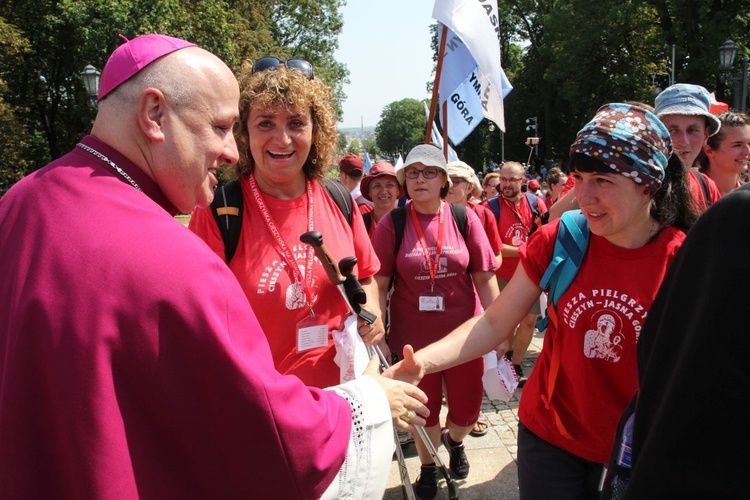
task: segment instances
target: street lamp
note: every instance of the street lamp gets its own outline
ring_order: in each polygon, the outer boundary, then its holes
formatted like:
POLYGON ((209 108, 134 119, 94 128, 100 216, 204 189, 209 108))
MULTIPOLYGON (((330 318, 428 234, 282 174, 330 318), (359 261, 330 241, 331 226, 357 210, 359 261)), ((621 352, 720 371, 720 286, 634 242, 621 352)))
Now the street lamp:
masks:
MULTIPOLYGON (((505 159, 504 158, 504 133, 501 129, 500 133, 501 137, 501 163, 504 163, 505 159)), ((488 126, 488 130, 492 133, 496 130, 495 124, 491 121, 488 126)))
POLYGON ((725 76, 725 81, 728 83, 732 82, 734 87, 733 92, 733 108, 744 113, 747 98, 748 78, 748 57, 743 58, 742 65, 742 72, 735 74, 731 73, 738 50, 737 44, 731 40, 726 40, 719 48, 719 69, 725 76))
POLYGON ((735 42, 731 40, 727 40, 720 46, 719 51, 719 59, 720 61, 719 68, 722 72, 726 72, 731 71, 734 63, 734 60, 738 51, 738 47, 735 42))
POLYGON ((98 96, 101 72, 91 65, 87 65, 81 73, 86 91, 89 97, 95 105, 98 96))

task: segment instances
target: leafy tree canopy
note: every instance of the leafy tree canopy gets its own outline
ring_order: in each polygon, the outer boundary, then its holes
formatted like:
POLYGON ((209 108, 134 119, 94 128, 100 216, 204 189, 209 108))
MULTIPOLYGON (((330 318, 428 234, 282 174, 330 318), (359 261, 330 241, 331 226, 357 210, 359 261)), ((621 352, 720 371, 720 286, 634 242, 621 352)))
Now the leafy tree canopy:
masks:
POLYGON ((222 58, 237 73, 244 60, 253 60, 262 55, 305 58, 314 65, 316 75, 333 88, 339 110, 348 73, 344 65, 335 61, 334 54, 343 23, 339 8, 345 3, 341 0, 124 0, 116 2, 105 0, 69 0, 20 2, 9 0, 0 0, 0 73, 4 83, 0 90, 0 133, 4 144, 11 144, 14 151, 1 153, 16 158, 27 158, 26 163, 18 161, 11 175, 1 174, 0 189, 16 178, 67 152, 90 128, 96 110, 84 89, 81 72, 88 63, 101 70, 110 54, 121 42, 118 32, 130 38, 146 33, 164 33, 191 40, 222 58), (19 130, 18 137, 9 138, 7 130, 19 130))
POLYGON ((381 114, 380 120, 376 126, 377 145, 382 151, 396 156, 400 153, 405 157, 409 150, 416 145, 424 142, 424 138, 427 119, 426 118, 422 101, 410 98, 399 100, 386 105, 381 114))

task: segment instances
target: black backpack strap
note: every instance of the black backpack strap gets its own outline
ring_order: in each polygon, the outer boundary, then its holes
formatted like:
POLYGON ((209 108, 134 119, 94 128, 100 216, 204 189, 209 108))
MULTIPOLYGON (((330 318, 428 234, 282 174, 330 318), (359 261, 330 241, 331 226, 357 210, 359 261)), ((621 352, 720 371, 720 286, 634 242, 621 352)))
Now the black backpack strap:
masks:
POLYGON ((455 204, 451 203, 450 208, 454 219, 464 240, 466 240, 467 232, 467 219, 466 206, 461 204, 455 204))
POLYGON ((406 214, 406 207, 398 207, 393 209, 390 213, 391 217, 393 221, 395 238, 395 252, 397 253, 400 247, 402 241, 405 228, 406 214))
POLYGON ((367 231, 369 235, 369 233, 371 229, 372 223, 372 212, 362 213, 363 220, 367 231))
POLYGON ((320 182, 344 215, 350 226, 351 226, 353 219, 353 202, 351 194, 343 185, 326 178, 322 178, 320 182))
POLYGON ((699 182, 701 186, 703 192, 706 208, 710 207, 712 203, 708 183, 703 173, 696 169, 694 169, 695 175, 699 182))
POLYGON ((234 256, 238 244, 242 226, 243 204, 243 200, 240 182, 236 179, 230 181, 217 190, 214 195, 214 199, 211 205, 211 210, 220 231, 224 245, 225 251, 225 259, 228 264, 234 256))

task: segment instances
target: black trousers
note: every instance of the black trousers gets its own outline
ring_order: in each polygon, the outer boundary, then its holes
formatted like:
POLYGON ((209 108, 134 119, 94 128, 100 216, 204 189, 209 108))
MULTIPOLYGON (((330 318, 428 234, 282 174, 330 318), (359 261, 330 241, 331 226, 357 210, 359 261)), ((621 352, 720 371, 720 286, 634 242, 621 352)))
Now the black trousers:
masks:
POLYGON ((598 486, 603 468, 603 464, 588 461, 549 443, 534 434, 519 421, 518 438, 518 472, 520 500, 595 500, 599 498, 598 486))

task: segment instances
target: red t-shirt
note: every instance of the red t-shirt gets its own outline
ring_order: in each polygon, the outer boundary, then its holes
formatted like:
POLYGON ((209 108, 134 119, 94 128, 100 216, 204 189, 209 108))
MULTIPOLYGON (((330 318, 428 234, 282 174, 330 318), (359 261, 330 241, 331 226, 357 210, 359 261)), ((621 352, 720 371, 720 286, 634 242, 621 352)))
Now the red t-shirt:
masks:
MULTIPOLYGON (((542 352, 525 387, 519 410, 519 418, 531 431, 546 441, 584 459, 600 463, 608 462, 619 418, 638 388, 636 349, 637 337, 666 271, 685 237, 684 233, 674 228, 665 228, 655 241, 640 248, 628 249, 617 247, 602 237, 591 234, 588 250, 574 281, 562 296, 556 309, 561 332, 551 322, 546 331, 542 352), (561 360, 552 403, 566 429, 573 437, 572 441, 562 436, 555 425, 552 411, 546 408, 542 398, 547 392, 550 363, 553 349, 561 349, 561 360)), ((521 263, 532 282, 539 283, 551 260, 559 222, 558 218, 539 229, 521 249, 521 263)))
MULTIPOLYGON (((689 184, 690 190, 698 205, 699 212, 701 213, 706 210, 708 206, 705 199, 704 191, 698 178, 696 173, 693 169, 689 169, 689 184)), ((721 198, 721 194, 715 183, 711 178, 704 174, 703 176, 707 184, 710 197, 711 205, 721 198)))
MULTIPOLYGON (((466 241, 462 236, 446 203, 444 210, 444 240, 435 282, 434 291, 443 295, 445 302, 445 312, 425 312, 419 310, 419 296, 430 291, 430 272, 410 214, 412 202, 407 202, 403 237, 397 256, 395 249, 395 230, 390 214, 382 218, 373 239, 373 245, 382 265, 377 274, 385 277, 397 276, 390 302, 390 315, 391 321, 389 343, 391 350, 401 355, 405 344, 411 344, 416 350, 438 340, 470 318, 480 313, 481 305, 475 291, 471 273, 479 271, 493 271, 497 266, 497 260, 476 214, 467 209, 466 241)), ((417 214, 432 260, 435 254, 438 229, 438 214, 417 214)))
MULTIPOLYGON (((520 203, 517 205, 505 198, 501 195, 497 198, 500 204, 500 217, 498 221, 498 226, 500 237, 503 243, 513 246, 519 247, 527 241, 528 235, 533 223, 533 216, 530 204, 526 195, 522 193, 520 203)), ((506 280, 510 280, 518 265, 519 261, 519 257, 503 257, 500 268, 496 271, 496 275, 502 279, 506 280)), ((542 199, 537 197, 540 214, 546 213, 547 209, 542 199)))
MULTIPOLYGON (((307 385, 318 387, 336 386, 340 382, 339 367, 334 363, 335 349, 331 332, 341 327, 349 311, 347 306, 337 287, 330 282, 320 262, 314 259, 312 288, 315 299, 314 311, 316 315, 325 319, 329 332, 328 346, 297 353, 297 323, 310 316, 308 307, 294 299, 292 280, 278 248, 253 197, 247 179, 241 179, 244 200, 243 226, 236 252, 229 266, 238 279, 256 314, 270 345, 276 367, 282 374, 295 374, 307 385)), ((373 276, 379 267, 379 262, 373 250, 359 210, 353 210, 353 222, 351 228, 337 205, 317 182, 313 182, 314 213, 314 229, 321 232, 326 246, 336 260, 355 255, 359 261, 353 272, 361 279, 373 276)), ((307 246, 299 241, 299 236, 308 231, 308 197, 304 194, 293 200, 282 200, 266 195, 262 195, 273 219, 303 274, 306 264, 307 246)), ((211 209, 195 209, 190 224, 190 229, 203 238, 216 253, 224 258, 224 246, 211 209)))

